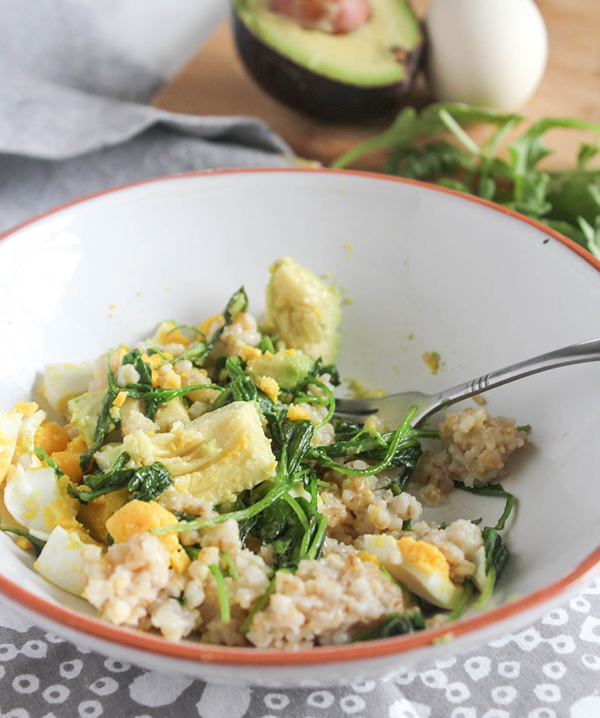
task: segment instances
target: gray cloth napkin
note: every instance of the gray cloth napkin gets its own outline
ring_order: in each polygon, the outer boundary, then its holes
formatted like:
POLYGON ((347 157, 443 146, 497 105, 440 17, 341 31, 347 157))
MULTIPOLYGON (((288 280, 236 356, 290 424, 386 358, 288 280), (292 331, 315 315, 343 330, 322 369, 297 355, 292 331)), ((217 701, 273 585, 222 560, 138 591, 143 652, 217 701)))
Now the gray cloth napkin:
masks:
POLYGON ((251 118, 196 117, 165 112, 140 103, 148 101, 162 80, 116 52, 103 35, 96 31, 91 12, 75 0, 0 0, 0 231, 53 206, 90 193, 138 180, 183 171, 225 167, 286 166, 292 150, 262 122, 251 118))
MULTIPOLYGON (((306 689, 276 692, 258 688, 225 688, 182 677, 153 673, 101 656, 39 629, 0 604, 0 718, 95 718, 102 716, 125 718, 267 718, 366 717, 408 718, 597 718, 600 714, 600 581, 596 581, 568 604, 549 613, 538 624, 464 655, 439 663, 422 673, 401 670, 389 680, 355 683, 343 688, 306 689)), ((156 110, 144 105, 161 80, 117 52, 97 31, 88 7, 73 0, 0 0, 0 231, 39 212, 79 196, 132 181, 170 173, 220 167, 277 166, 289 164, 290 149, 262 123, 248 118, 195 118, 156 110)))

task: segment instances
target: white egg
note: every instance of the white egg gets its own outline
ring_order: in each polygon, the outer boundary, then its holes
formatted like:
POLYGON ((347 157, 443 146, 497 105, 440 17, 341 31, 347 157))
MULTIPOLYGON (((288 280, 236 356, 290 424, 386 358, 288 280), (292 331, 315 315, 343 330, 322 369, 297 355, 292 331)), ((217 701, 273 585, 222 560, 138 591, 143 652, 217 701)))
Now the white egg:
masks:
POLYGON ((455 607, 463 592, 463 587, 453 583, 449 576, 449 564, 438 548, 424 541, 416 541, 408 536, 396 541, 393 537, 378 535, 365 535, 363 539, 365 551, 376 557, 389 573, 411 592, 432 604, 442 608, 451 609, 455 607))
POLYGON ((93 377, 93 367, 85 362, 80 363, 47 365, 41 390, 41 394, 52 408, 64 415, 68 400, 85 392, 93 377))
POLYGON ((26 469, 36 467, 42 464, 33 452, 35 444, 35 435, 39 428, 46 418, 46 413, 42 410, 38 410, 28 417, 23 418, 20 424, 16 443, 15 454, 12 462, 17 463, 26 469))
POLYGON ((37 468, 27 470, 20 466, 16 466, 9 476, 4 493, 4 500, 6 508, 15 520, 39 538, 46 539, 59 522, 73 520, 77 512, 76 500, 69 498, 61 491, 53 469, 47 467, 37 468))
POLYGON ((85 562, 82 557, 82 551, 85 545, 76 532, 70 532, 57 525, 53 530, 34 566, 41 574, 51 582, 61 588, 76 595, 81 595, 84 588, 84 570, 85 562))
POLYGON ((536 90, 544 74, 548 52, 548 37, 543 17, 533 0, 433 0, 427 11, 426 25, 429 42, 427 73, 436 100, 463 102, 502 111, 512 111, 523 105, 536 90))
POLYGON ((16 447, 19 430, 23 417, 19 412, 13 411, 11 412, 4 412, 0 413, 0 484, 3 482, 10 468, 13 457, 16 447))

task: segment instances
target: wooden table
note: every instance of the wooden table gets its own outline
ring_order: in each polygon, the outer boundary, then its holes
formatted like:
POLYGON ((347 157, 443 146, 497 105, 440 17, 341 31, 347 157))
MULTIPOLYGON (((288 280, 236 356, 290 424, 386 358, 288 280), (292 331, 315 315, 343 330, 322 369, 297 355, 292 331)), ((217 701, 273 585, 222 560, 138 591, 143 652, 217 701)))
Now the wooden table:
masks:
MULTIPOLYGON (((317 160, 326 164, 359 142, 371 136, 390 122, 389 118, 378 125, 343 127, 321 123, 302 116, 273 100, 254 83, 237 58, 228 23, 224 23, 179 75, 162 88, 153 101, 156 106, 172 111, 200 115, 249 115, 262 118, 288 142, 299 156, 317 160)), ((548 67, 543 82, 535 95, 521 111, 532 120, 544 116, 576 116, 600 122, 600 2, 596 0, 539 0, 538 4, 548 26, 550 49, 548 67)), ((555 152, 549 163, 555 166, 571 165, 577 142, 584 137, 576 133, 556 131, 549 138, 555 152)), ((373 155, 360 161, 357 166, 367 169, 381 168, 382 155, 373 155)), ((412 94, 415 103, 422 103, 426 97, 426 86, 421 78, 412 94)), ((424 13, 428 0, 415 0, 414 5, 420 15, 424 13)))

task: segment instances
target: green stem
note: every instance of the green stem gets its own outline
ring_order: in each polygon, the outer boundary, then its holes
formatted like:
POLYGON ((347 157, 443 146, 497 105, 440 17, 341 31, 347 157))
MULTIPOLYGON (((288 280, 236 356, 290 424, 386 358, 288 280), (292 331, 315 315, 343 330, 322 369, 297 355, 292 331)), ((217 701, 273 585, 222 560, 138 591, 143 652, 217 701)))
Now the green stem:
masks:
POLYGON ((315 460, 321 465, 335 470, 340 473, 351 476, 362 477, 374 475, 384 471, 392 462, 402 440, 411 430, 411 422, 418 409, 418 405, 413 405, 410 409, 405 418, 394 433, 386 455, 380 462, 370 466, 366 469, 355 469, 351 467, 337 463, 325 455, 320 455, 315 460))
POLYGON ((229 624, 231 619, 230 612, 229 594, 228 593, 227 588, 223 574, 218 564, 212 564, 209 568, 216 582, 220 606, 221 619, 223 624, 229 624))
POLYGON ((464 613, 468 607, 473 593, 474 586, 472 582, 467 580, 464 584, 463 588, 463 592, 458 602, 452 611, 449 616, 449 620, 453 621, 459 619, 464 613))

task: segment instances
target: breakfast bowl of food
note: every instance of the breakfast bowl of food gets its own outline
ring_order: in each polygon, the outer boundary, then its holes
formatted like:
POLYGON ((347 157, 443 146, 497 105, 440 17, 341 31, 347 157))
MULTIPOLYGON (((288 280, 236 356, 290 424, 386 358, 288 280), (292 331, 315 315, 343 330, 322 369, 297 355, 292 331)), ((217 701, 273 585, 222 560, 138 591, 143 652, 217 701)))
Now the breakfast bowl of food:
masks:
POLYGON ((358 418, 344 413, 344 396, 367 400, 416 389, 432 394, 522 359, 596 336, 600 263, 561 235, 519 215, 446 189, 365 173, 323 170, 234 170, 167 177, 113 190, 60 207, 5 234, 0 243, 0 317, 4 350, 0 356, 1 600, 34 622, 94 650, 144 666, 222 682, 288 686, 332 684, 426 665, 524 625, 577 589, 600 563, 595 437, 600 427, 600 413, 593 398, 600 387, 600 368, 593 364, 560 368, 473 397, 420 420, 418 404, 394 421, 378 410, 358 418))

